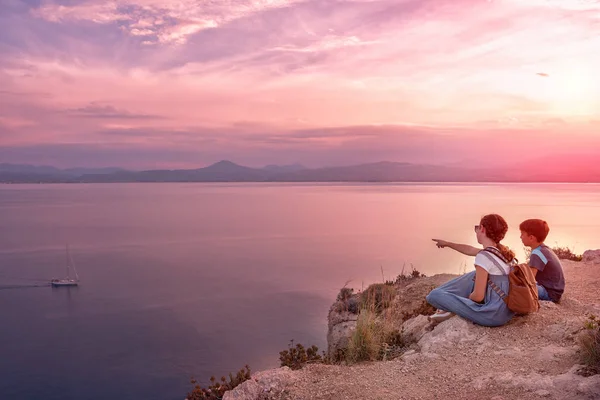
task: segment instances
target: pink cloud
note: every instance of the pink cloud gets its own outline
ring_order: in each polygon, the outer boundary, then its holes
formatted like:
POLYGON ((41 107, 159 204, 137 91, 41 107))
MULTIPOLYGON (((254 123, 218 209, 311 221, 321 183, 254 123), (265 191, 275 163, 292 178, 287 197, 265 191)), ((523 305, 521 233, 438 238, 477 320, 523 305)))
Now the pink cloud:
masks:
MULTIPOLYGON (((66 6, 50 2, 29 12, 30 24, 44 23, 44 38, 26 24, 14 22, 13 41, 20 40, 18 48, 9 47, 0 58, 0 85, 13 93, 29 93, 18 97, 0 91, 0 123, 19 133, 2 140, 2 145, 86 143, 102 141, 168 148, 206 146, 207 141, 220 144, 212 150, 220 154, 226 147, 242 155, 243 150, 270 155, 269 149, 301 152, 308 160, 311 147, 323 158, 326 151, 344 150, 340 160, 363 149, 373 148, 373 157, 399 153, 413 131, 431 140, 431 130, 457 140, 447 151, 470 153, 474 133, 489 140, 504 134, 516 143, 524 133, 534 137, 549 130, 555 144, 550 143, 547 152, 565 145, 561 138, 576 138, 582 144, 595 133, 600 115, 600 35, 600 4, 595 1, 556 0, 434 1, 359 1, 339 2, 226 0, 212 2, 152 0, 95 1, 66 6), (381 126, 397 127, 375 136, 364 133, 381 126), (329 134, 340 127, 360 127, 344 134, 329 134)), ((411 136, 410 143, 427 146, 411 136)))
POLYGON ((109 1, 88 2, 69 6, 52 4, 46 5, 33 11, 34 16, 54 22, 89 21, 100 24, 106 24, 116 22, 124 23, 130 34, 137 36, 142 32, 144 36, 155 34, 159 43, 168 44, 182 44, 186 42, 187 37, 202 30, 216 27, 222 24, 259 12, 274 8, 289 6, 298 0, 230 0, 218 2, 200 2, 193 0, 113 0, 109 1), (169 24, 165 22, 165 18, 170 18, 176 22, 169 24), (141 32, 139 28, 146 28, 141 32))

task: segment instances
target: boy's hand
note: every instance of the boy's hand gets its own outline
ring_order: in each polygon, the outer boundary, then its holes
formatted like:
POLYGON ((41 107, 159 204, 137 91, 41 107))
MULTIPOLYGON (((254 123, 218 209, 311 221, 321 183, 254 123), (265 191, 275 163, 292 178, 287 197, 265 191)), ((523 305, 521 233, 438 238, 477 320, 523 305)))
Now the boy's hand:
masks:
POLYGON ((449 244, 450 243, 444 240, 438 239, 432 239, 435 243, 436 241, 436 246, 439 248, 443 248, 448 246, 449 244))

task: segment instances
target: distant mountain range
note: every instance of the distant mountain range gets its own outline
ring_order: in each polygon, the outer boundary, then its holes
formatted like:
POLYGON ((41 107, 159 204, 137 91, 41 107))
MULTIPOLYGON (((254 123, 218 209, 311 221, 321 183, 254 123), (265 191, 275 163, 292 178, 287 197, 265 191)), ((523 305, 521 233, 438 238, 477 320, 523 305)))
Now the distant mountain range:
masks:
POLYGON ((393 162, 381 162, 358 165, 310 169, 298 164, 280 166, 272 164, 262 168, 252 168, 239 165, 229 161, 221 161, 204 168, 192 169, 131 171, 119 168, 75 168, 63 169, 47 166, 0 164, 0 182, 5 183, 114 183, 137 182, 600 182, 600 165, 594 156, 561 158, 555 157, 525 162, 513 166, 501 168, 483 168, 446 165, 434 165, 393 162))
POLYGON ((60 169, 50 166, 39 166, 23 164, 16 164, 0 163, 0 173, 27 173, 47 175, 59 175, 80 176, 86 174, 109 174, 114 172, 123 171, 124 169, 115 167, 97 168, 76 168, 60 169))

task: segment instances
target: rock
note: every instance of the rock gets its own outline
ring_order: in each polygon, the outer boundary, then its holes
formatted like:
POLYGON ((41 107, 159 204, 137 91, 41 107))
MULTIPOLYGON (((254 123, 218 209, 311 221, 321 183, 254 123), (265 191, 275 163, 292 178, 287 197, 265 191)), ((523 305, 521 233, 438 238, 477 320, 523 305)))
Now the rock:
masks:
POLYGON ((345 322, 352 321, 356 321, 359 315, 348 311, 338 312, 336 308, 332 306, 329 313, 328 322, 330 326, 334 326, 345 322))
POLYGON ((566 306, 575 307, 579 307, 583 305, 584 304, 580 301, 576 299, 569 297, 562 297, 560 302, 561 306, 565 307, 566 306))
POLYGON ((582 257, 582 261, 588 263, 596 264, 600 263, 600 249, 596 249, 598 250, 588 250, 583 253, 582 257))
POLYGON ((328 324, 327 343, 328 347, 327 351, 329 356, 333 359, 337 359, 337 355, 341 352, 343 353, 348 346, 349 339, 356 328, 358 315, 347 312, 341 314, 334 311, 330 311, 330 316, 328 324), (331 314, 336 314, 338 315, 331 316, 331 314))
POLYGON ((481 376, 476 378, 472 380, 472 385, 474 389, 479 390, 485 389, 492 380, 492 377, 488 375, 484 376, 481 376))
POLYGON ((528 391, 546 390, 553 387, 554 385, 552 377, 536 373, 532 373, 527 375, 519 374, 514 374, 511 372, 506 372, 508 373, 501 374, 496 381, 505 386, 513 386, 520 387, 528 391))
POLYGON ((282 367, 280 368, 259 372, 251 377, 256 380, 261 387, 266 391, 282 391, 287 386, 292 383, 297 379, 297 375, 288 367, 282 367))
POLYGON ((418 362, 423 360, 423 355, 413 350, 409 350, 403 354, 402 355, 400 359, 405 363, 408 364, 418 363, 418 362))
POLYGON ((418 343, 422 353, 436 352, 440 349, 452 347, 460 344, 477 341, 479 333, 483 328, 475 325, 457 316, 438 324, 434 329, 423 336, 418 343))
POLYGON ((567 348, 554 345, 551 345, 540 348, 535 355, 536 359, 543 363, 544 362, 548 362, 557 360, 565 356, 571 355, 577 351, 577 348, 567 348))
POLYGON ((223 397, 223 400, 254 400, 258 399, 262 392, 262 390, 258 383, 255 380, 251 379, 244 382, 233 389, 226 392, 223 397))
POLYGON ((513 387, 532 392, 542 397, 546 397, 552 394, 558 399, 595 399, 600 398, 600 375, 596 375, 589 377, 583 377, 575 374, 579 366, 575 366, 566 373, 554 376, 541 375, 537 373, 523 374, 508 372, 497 374, 490 373, 476 378, 472 383, 474 388, 479 389, 497 385, 508 388, 513 387))
POLYGON ((501 355, 511 357, 517 357, 523 354, 524 352, 521 348, 517 347, 513 347, 511 348, 504 348, 497 350, 493 351, 494 356, 495 355, 501 355))
POLYGON ((541 309, 557 309, 559 306, 555 303, 551 301, 540 301, 540 305, 541 309))
POLYGON ((354 297, 341 301, 336 301, 330 308, 328 316, 327 351, 328 356, 333 359, 336 360, 339 353, 344 351, 347 348, 349 339, 356 328, 358 314, 357 314, 349 310, 348 305, 353 298, 353 304, 358 302, 355 294, 354 297))
POLYGON ((595 375, 582 380, 577 386, 577 393, 582 395, 589 396, 589 398, 597 399, 600 398, 600 375, 595 375))
POLYGON ((409 350, 403 353, 402 357, 406 357, 410 356, 417 353, 416 352, 416 351, 412 349, 410 350, 409 350))
POLYGON ((581 331, 582 325, 581 321, 578 319, 565 319, 559 323, 546 326, 545 333, 546 337, 556 342, 561 342, 565 340, 573 340, 573 335, 581 331))
POLYGON ((418 342, 428 331, 430 324, 427 316, 423 315, 419 315, 406 321, 402 325, 402 331, 404 336, 404 340, 408 342, 418 342))
POLYGON ((288 367, 268 370, 259 372, 255 374, 248 380, 229 391, 224 394, 223 400, 258 400, 264 393, 275 394, 283 392, 286 388, 297 380, 297 375, 288 367))

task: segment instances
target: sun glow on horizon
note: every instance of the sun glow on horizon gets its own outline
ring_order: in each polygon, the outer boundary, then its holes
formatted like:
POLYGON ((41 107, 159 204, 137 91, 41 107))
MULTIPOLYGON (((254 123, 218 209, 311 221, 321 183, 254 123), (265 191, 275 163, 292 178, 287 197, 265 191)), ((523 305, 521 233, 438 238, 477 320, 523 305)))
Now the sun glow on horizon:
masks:
POLYGON ((592 116, 600 110, 600 78, 598 75, 598 70, 594 70, 589 64, 585 64, 581 62, 573 62, 565 65, 563 68, 557 68, 556 73, 549 76, 549 82, 548 94, 555 105, 557 112, 566 115, 578 116, 587 115, 592 116))

